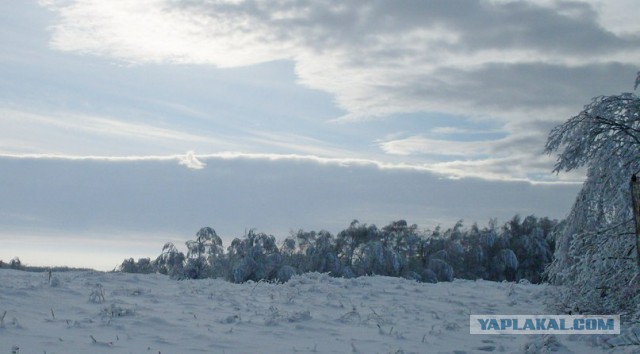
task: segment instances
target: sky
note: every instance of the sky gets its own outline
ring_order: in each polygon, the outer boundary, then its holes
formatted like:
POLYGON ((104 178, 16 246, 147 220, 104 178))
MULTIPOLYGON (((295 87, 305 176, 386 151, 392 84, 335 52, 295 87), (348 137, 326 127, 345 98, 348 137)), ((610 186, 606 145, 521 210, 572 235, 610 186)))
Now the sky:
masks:
POLYGON ((640 25, 635 1, 512 1, 506 0, 390 1, 196 0, 191 1, 11 0, 0 3, 0 260, 19 256, 26 264, 61 264, 111 269, 127 257, 155 257, 166 240, 181 245, 204 226, 212 226, 227 243, 252 228, 284 238, 297 229, 340 231, 353 220, 381 226, 402 218, 423 228, 448 227, 458 220, 485 225, 490 217, 504 223, 515 214, 545 216, 558 219, 566 217, 584 177, 583 171, 552 174, 555 157, 542 153, 549 130, 576 114, 595 96, 631 92, 640 62, 640 25))

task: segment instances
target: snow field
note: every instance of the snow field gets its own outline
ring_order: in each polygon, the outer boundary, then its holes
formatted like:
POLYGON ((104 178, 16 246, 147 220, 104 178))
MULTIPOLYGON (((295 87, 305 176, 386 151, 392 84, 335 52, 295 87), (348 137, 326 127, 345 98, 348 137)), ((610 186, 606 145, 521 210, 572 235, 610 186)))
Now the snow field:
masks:
POLYGON ((155 353, 399 353, 521 353, 528 343, 529 352, 543 352, 552 347, 562 352, 593 353, 603 352, 580 341, 568 341, 563 337, 549 338, 520 335, 469 335, 469 314, 545 314, 543 302, 547 286, 538 285, 459 280, 449 283, 428 284, 397 278, 375 276, 352 279, 332 278, 325 274, 313 273, 295 277, 286 284, 258 283, 233 284, 219 279, 174 281, 163 275, 142 275, 119 273, 82 272, 54 273, 53 281, 49 284, 47 274, 0 270, 0 317, 0 353, 155 353))

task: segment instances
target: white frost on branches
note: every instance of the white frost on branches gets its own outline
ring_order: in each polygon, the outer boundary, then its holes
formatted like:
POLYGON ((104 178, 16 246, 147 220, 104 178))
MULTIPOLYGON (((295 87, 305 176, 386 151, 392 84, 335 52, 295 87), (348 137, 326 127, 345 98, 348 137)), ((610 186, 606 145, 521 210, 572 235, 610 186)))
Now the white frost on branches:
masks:
POLYGON ((555 260, 547 271, 551 281, 564 286, 564 291, 561 296, 562 311, 621 314, 625 320, 640 321, 640 282, 636 260, 635 233, 630 186, 631 175, 640 172, 640 98, 631 92, 618 95, 596 97, 576 116, 551 131, 545 149, 547 153, 559 152, 554 172, 568 171, 583 167, 587 167, 587 178, 563 227, 557 230, 555 260))

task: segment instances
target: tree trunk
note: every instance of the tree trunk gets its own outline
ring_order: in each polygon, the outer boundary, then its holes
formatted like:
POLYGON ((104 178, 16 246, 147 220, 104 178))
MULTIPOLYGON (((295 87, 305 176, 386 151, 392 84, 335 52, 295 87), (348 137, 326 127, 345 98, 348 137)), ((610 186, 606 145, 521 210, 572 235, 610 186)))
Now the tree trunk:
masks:
POLYGON ((639 269, 640 267, 640 181, 634 173, 631 179, 631 190, 632 194, 633 206, 635 226, 635 230, 637 261, 639 269))

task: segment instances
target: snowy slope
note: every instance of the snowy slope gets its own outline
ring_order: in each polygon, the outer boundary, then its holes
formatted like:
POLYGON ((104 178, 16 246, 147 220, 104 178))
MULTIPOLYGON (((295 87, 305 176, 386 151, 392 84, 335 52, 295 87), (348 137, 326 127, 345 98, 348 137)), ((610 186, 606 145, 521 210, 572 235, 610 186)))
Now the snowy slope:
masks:
MULTIPOLYGON (((542 343, 544 338, 519 335, 469 335, 469 314, 526 314, 545 313, 542 302, 546 286, 458 280, 451 283, 425 284, 397 278, 369 277, 354 279, 338 279, 316 273, 295 277, 286 284, 253 283, 233 284, 220 280, 175 281, 161 275, 137 275, 117 273, 82 272, 54 273, 52 284, 48 283, 47 274, 0 270, 0 316, 7 311, 0 326, 0 354, 15 352, 20 353, 281 353, 486 353, 490 352, 519 353, 528 342, 542 343)), ((582 342, 558 335, 560 352, 591 353, 604 352, 582 342)))

